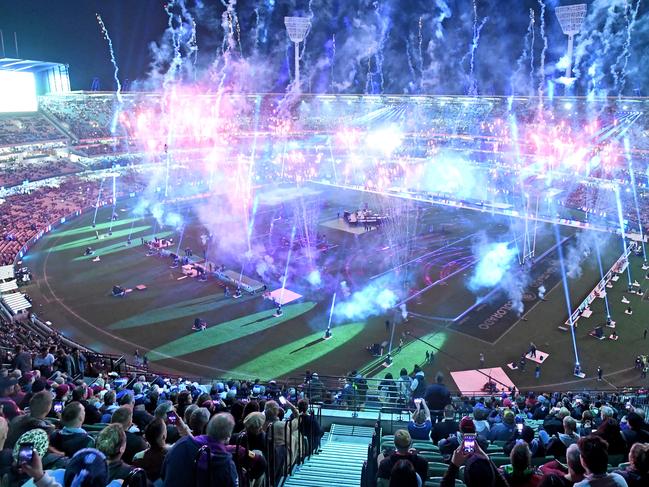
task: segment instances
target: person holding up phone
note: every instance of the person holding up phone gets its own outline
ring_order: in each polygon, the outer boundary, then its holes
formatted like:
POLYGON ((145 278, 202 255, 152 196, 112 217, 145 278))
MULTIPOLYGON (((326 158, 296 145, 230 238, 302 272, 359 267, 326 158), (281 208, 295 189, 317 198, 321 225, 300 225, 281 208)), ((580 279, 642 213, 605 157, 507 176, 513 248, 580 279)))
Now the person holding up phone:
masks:
POLYGON ((461 466, 465 466, 464 473, 464 483, 469 487, 507 487, 508 485, 500 472, 480 446, 478 441, 474 441, 471 449, 466 443, 472 443, 468 439, 458 446, 453 452, 449 466, 440 484, 440 487, 454 487, 461 466))
POLYGON ((412 438, 416 440, 430 440, 430 435, 432 427, 431 415, 427 403, 421 398, 414 398, 415 410, 412 414, 411 419, 408 425, 408 430, 412 438))

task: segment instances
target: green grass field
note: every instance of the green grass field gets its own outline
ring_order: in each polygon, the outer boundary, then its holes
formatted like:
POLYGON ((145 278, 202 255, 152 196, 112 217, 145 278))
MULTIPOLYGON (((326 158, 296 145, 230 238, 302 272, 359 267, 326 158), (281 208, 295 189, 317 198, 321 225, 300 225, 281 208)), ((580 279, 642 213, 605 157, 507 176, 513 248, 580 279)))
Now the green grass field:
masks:
MULTIPOLYGON (((34 280, 27 290, 36 304, 35 311, 67 336, 100 351, 132 355, 136 348, 147 353, 153 368, 199 377, 250 376, 266 379, 299 376, 306 367, 330 375, 342 375, 353 369, 366 370, 369 375, 381 376, 386 372, 364 348, 390 339, 384 320, 393 318, 393 311, 363 319, 334 320, 332 340, 321 340, 328 318, 332 292, 314 288, 296 271, 289 272, 286 287, 304 297, 285 306, 282 317, 272 317, 274 307, 259 295, 228 299, 214 277, 205 282, 183 277, 180 269, 171 269, 168 260, 146 255, 139 238, 171 236, 178 241, 181 233, 170 227, 160 228, 152 217, 135 217, 127 201, 119 206, 120 219, 110 226, 110 209, 101 209, 94 229, 92 211, 65 224, 40 240, 23 260, 33 270, 34 280), (129 293, 125 299, 110 296, 114 283, 133 289, 143 283, 148 289, 129 293), (202 333, 189 331, 196 316, 205 319, 210 326, 202 333), (82 255, 89 245, 97 251, 92 257, 82 255)), ((625 315, 620 301, 628 280, 625 274, 609 292, 611 311, 618 324, 619 341, 597 341, 587 333, 605 318, 603 299, 595 302, 592 318, 579 320, 576 343, 587 379, 578 381, 571 375, 574 357, 571 335, 557 329, 567 318, 566 297, 561 283, 547 290, 546 301, 530 301, 525 308, 525 321, 514 319, 485 336, 474 334, 481 310, 460 327, 450 321, 476 304, 476 295, 465 286, 472 272, 472 248, 479 233, 504 240, 512 239, 505 218, 482 213, 399 202, 387 197, 368 197, 356 192, 326 190, 307 202, 320 208, 310 222, 329 241, 331 249, 315 257, 296 251, 290 258, 297 264, 312 259, 322 272, 344 281, 355 291, 372 282, 397 282, 408 292, 426 289, 408 304, 413 316, 396 330, 395 348, 399 336, 405 336, 403 348, 395 353, 391 373, 423 363, 426 350, 437 349, 433 363, 423 365, 427 374, 478 368, 480 352, 485 353, 487 366, 504 366, 521 355, 531 340, 550 355, 537 382, 531 366, 524 372, 505 370, 518 387, 582 388, 611 386, 591 381, 597 365, 603 367, 606 380, 615 385, 637 384, 640 376, 632 369, 635 355, 649 352, 641 334, 647 325, 646 303, 640 296, 631 296, 634 315, 625 315), (383 210, 399 205, 399 213, 385 229, 356 235, 322 224, 335 221, 341 209, 358 208, 364 203, 383 210)), ((569 281, 569 294, 573 307, 591 290, 600 277, 595 259, 586 259, 580 279, 569 281)), ((186 221, 181 248, 191 247, 195 254, 202 254, 201 236, 205 231, 189 208, 179 208, 186 221)), ((276 220, 279 204, 261 207, 252 233, 256 243, 269 240, 269 223, 276 220)), ((540 226, 536 255, 551 251, 556 242, 551 228, 540 226)), ((611 240, 602 249, 605 271, 622 251, 620 240, 611 240)), ((640 258, 632 258, 631 274, 646 288, 640 258)), ((281 271, 267 283, 272 290, 281 287, 281 271)), ((273 256, 283 272, 286 252, 273 256)), ((561 229, 561 237, 571 237, 573 229, 561 229)), ((237 262, 224 262, 228 268, 241 269, 237 262)), ((278 221, 275 232, 288 231, 278 221)))

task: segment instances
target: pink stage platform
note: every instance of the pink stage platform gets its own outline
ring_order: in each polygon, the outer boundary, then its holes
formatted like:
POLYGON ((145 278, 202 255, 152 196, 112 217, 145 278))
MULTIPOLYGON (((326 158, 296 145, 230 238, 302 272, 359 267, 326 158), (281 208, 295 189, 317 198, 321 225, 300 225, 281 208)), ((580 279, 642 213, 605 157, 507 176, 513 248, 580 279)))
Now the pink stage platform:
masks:
POLYGON ((275 290, 270 293, 271 298, 278 304, 284 305, 299 299, 303 296, 290 290, 285 287, 282 291, 281 287, 280 289, 275 290))
POLYGON ((482 391, 483 386, 487 383, 489 377, 495 381, 499 390, 514 386, 515 385, 500 366, 495 368, 488 368, 476 370, 470 370, 451 372, 451 375, 458 388, 463 395, 473 394, 482 391))

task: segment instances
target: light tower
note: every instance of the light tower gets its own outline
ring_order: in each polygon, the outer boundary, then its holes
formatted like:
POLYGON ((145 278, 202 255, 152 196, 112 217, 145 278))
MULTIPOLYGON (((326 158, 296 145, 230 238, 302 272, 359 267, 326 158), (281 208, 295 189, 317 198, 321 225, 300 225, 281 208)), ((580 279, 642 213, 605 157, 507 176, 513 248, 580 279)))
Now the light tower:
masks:
POLYGON ((307 32, 311 26, 311 22, 309 18, 305 17, 285 17, 284 20, 285 24, 290 40, 294 43, 295 51, 295 85, 299 91, 300 87, 300 79, 299 56, 299 44, 304 41, 307 32))
POLYGON ((568 63, 566 70, 565 76, 568 80, 572 78, 572 65, 574 36, 580 32, 587 10, 587 4, 576 4, 556 7, 555 11, 561 27, 564 34, 568 36, 568 49, 567 53, 568 63))

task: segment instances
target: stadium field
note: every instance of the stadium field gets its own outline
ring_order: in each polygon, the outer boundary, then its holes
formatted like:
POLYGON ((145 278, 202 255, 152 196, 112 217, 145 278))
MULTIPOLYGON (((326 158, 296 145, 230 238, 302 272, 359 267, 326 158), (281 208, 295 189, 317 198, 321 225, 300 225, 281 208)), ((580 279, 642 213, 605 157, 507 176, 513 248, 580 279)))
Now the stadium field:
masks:
MULTIPOLYGON (((500 286, 471 290, 475 266, 474 248, 485 233, 492 240, 523 243, 506 217, 336 189, 310 191, 298 201, 287 202, 272 190, 260 191, 260 203, 249 233, 251 249, 274 248, 262 265, 224 252, 222 245, 206 245, 205 217, 193 204, 174 208, 182 223, 161 225, 150 215, 138 215, 132 201, 124 200, 116 206, 117 221, 111 222, 112 207, 90 211, 45 235, 23 259, 35 275, 27 291, 38 305, 36 310, 66 335, 99 351, 131 355, 137 349, 146 354, 153 367, 189 377, 244 376, 268 379, 299 375, 306 367, 332 376, 356 369, 380 377, 387 370, 366 349, 370 344, 388 342, 392 331, 384 321, 395 322, 392 373, 420 364, 428 374, 478 368, 480 353, 484 353, 487 367, 503 367, 518 387, 572 388, 573 345, 569 333, 558 329, 569 313, 561 277, 561 254, 566 254, 576 238, 576 230, 538 225, 535 259, 521 299, 523 319, 518 315, 508 293, 500 286), (150 240, 154 237, 175 239, 170 250, 182 255, 188 247, 197 261, 207 255, 210 261, 264 282, 270 291, 284 287, 302 297, 285 305, 282 317, 274 317, 274 305, 260 294, 234 299, 225 295, 222 285, 211 275, 205 283, 182 275, 182 268, 170 268, 170 257, 148 256, 141 239, 150 240), (390 217, 381 228, 368 231, 350 229, 339 214, 366 206, 390 217), (530 362, 525 372, 506 369, 505 364, 519 358, 531 341, 550 356, 536 381, 530 362), (323 292, 319 282, 338 280, 339 284, 332 322, 333 339, 321 339, 329 321, 333 295, 323 292), (404 299, 409 313, 407 323, 390 308, 404 299), (121 299, 110 295, 113 284, 134 290, 121 299), (197 316, 209 323, 206 331, 193 333, 190 329, 197 316), (298 210, 309 228, 295 229, 293 216, 298 210), (431 363, 425 363, 426 350, 435 352, 431 363), (84 256, 86 247, 93 247, 95 254, 84 256), (539 287, 545 287, 545 300, 540 300, 539 287), (395 296, 383 296, 382 290, 394 291, 395 296), (304 244, 307 237, 321 245, 304 244)), ((609 292, 611 310, 618 324, 619 341, 600 341, 588 336, 590 330, 605 319, 603 300, 596 300, 591 318, 580 320, 576 333, 580 359, 588 378, 599 365, 605 370, 605 379, 617 385, 635 382, 638 374, 632 370, 635 354, 645 353, 642 339, 646 301, 633 295, 634 315, 624 315, 620 301, 628 283, 626 273, 609 292)), ((573 307, 592 289, 601 276, 595 257, 584 258, 579 279, 570 279, 568 296, 573 307)), ((601 254, 605 272, 622 252, 618 240, 602 238, 601 254)), ((639 258, 633 257, 630 274, 645 284, 639 258)))

